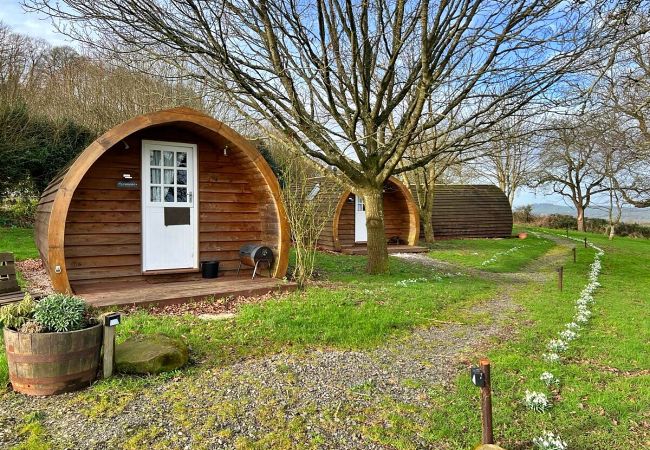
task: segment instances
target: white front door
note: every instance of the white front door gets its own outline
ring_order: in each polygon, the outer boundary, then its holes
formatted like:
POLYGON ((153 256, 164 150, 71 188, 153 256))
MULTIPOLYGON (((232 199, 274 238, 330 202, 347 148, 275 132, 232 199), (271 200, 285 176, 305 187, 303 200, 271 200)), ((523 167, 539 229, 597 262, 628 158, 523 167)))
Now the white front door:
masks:
POLYGON ((198 213, 196 193, 197 189, 197 145, 191 144, 142 140, 142 212, 143 272, 162 270, 198 268, 198 213))
POLYGON ((355 242, 367 242, 367 234, 366 217, 365 206, 363 200, 359 195, 355 195, 355 242))

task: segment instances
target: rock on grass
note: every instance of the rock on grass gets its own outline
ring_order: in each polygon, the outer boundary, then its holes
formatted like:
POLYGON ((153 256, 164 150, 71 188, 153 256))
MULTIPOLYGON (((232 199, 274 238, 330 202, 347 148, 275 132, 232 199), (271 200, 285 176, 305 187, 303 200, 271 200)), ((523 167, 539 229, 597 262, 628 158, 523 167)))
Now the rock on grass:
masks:
POLYGON ((115 355, 116 370, 123 373, 136 374, 156 374, 174 370, 183 366, 188 362, 189 352, 188 347, 183 341, 159 334, 135 336, 116 346, 115 355))

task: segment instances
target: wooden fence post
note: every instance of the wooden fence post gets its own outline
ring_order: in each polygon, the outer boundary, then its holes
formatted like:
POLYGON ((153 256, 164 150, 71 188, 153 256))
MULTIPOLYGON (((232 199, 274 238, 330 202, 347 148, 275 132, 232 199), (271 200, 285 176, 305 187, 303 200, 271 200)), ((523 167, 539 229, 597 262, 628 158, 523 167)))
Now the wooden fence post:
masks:
POLYGON ((493 444, 494 442, 492 419, 491 390, 490 377, 490 361, 487 359, 480 359, 479 367, 484 376, 484 386, 481 387, 481 400, 482 422, 482 444, 493 444))
POLYGON ((561 266, 557 269, 558 275, 558 287, 559 291, 563 291, 563 266, 561 266))
POLYGON ((577 259, 577 251, 576 247, 574 247, 572 248, 573 256, 573 262, 576 263, 577 259))

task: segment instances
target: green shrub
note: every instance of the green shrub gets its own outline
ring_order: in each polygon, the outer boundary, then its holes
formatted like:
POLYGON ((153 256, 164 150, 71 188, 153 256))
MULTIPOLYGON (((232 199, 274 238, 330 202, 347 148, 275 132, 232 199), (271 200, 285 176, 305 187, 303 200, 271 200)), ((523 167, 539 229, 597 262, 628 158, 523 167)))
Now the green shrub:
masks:
POLYGON ((7 328, 17 330, 24 324, 33 318, 36 304, 30 295, 26 294, 23 300, 19 302, 6 305, 0 308, 0 325, 7 328))
POLYGON ((35 321, 43 326, 49 332, 65 332, 78 330, 88 326, 87 313, 87 305, 82 298, 64 294, 52 294, 39 301, 35 307, 34 316, 35 321))
POLYGON ((37 198, 24 197, 19 197, 5 199, 0 206, 0 226, 5 227, 30 227, 33 225, 38 202, 37 198))

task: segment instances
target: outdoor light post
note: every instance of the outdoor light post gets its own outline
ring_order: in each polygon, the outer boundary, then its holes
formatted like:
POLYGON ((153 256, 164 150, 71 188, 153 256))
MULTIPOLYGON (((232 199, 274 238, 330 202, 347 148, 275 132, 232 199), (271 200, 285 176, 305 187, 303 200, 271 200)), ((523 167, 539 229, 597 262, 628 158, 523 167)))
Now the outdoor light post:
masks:
POLYGON ((573 262, 576 263, 577 259, 577 250, 575 246, 572 248, 573 258, 573 262))
POLYGON ((485 358, 480 360, 479 367, 471 367, 471 379, 474 385, 481 388, 481 405, 482 427, 482 444, 494 444, 492 421, 491 388, 490 379, 490 361, 485 358))
POLYGON ((588 248, 587 238, 585 236, 584 241, 584 247, 587 248, 588 248))
POLYGON ((103 321, 103 378, 105 379, 111 377, 113 373, 114 365, 115 335, 115 327, 121 323, 121 317, 120 313, 107 313, 102 315, 103 321))

